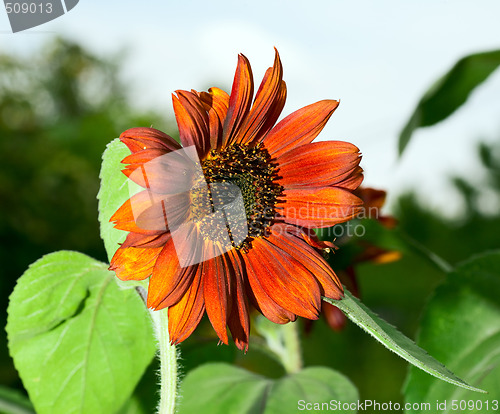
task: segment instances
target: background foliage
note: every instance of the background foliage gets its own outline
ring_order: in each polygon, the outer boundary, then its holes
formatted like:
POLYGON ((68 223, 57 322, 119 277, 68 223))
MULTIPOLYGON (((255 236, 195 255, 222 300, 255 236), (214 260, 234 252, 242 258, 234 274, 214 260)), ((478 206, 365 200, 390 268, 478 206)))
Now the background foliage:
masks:
MULTIPOLYGON (((56 250, 77 250, 101 261, 107 261, 97 222, 97 200, 101 155, 107 144, 122 131, 133 126, 154 126, 173 135, 176 125, 168 115, 141 111, 134 107, 119 76, 120 57, 102 58, 69 41, 56 39, 39 55, 24 58, 0 55, 0 193, 0 229, 2 272, 0 279, 1 319, 5 327, 8 298, 19 276, 39 257, 56 250)), ((451 218, 431 209, 409 189, 390 208, 399 221, 398 230, 454 266, 475 254, 500 247, 500 145, 491 147, 481 143, 476 156, 481 159, 485 180, 480 184, 457 173, 449 182, 461 195, 464 207, 461 215, 451 218), (485 209, 484 200, 491 204, 485 209)), ((446 284, 433 297, 430 306, 446 294, 451 275, 441 271, 417 251, 410 249, 398 239, 374 230, 366 235, 386 247, 402 250, 402 260, 383 265, 367 262, 356 267, 363 302, 411 338, 415 337, 423 309, 435 288, 446 280, 446 284)), ((356 385, 361 399, 403 402, 402 386, 407 372, 407 363, 390 353, 351 323, 341 332, 332 332, 321 319, 303 334, 304 360, 306 366, 322 365, 340 371, 356 385)), ((285 373, 280 364, 265 352, 257 340, 251 344, 249 353, 245 356, 233 346, 219 348, 213 330, 206 323, 181 346, 183 371, 187 373, 204 362, 222 362, 233 363, 254 373, 277 379, 285 373)), ((19 411, 32 412, 22 384, 8 354, 5 334, 2 330, 0 341, 0 397, 5 405, 11 400, 19 411)), ((156 403, 155 361, 153 362, 137 387, 133 399, 122 408, 123 413, 151 413, 156 403)), ((330 258, 336 267, 351 253, 347 246, 330 258)), ((422 342, 428 345, 427 332, 422 330, 422 342)), ((13 412, 0 404, 0 411, 13 412)), ((427 308, 424 318, 432 311, 427 308)))

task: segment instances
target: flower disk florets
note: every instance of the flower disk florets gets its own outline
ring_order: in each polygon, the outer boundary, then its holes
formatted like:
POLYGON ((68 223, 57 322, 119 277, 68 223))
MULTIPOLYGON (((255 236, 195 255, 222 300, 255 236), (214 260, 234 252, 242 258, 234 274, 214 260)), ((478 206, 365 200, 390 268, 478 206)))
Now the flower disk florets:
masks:
MULTIPOLYGON (((246 216, 243 220, 232 220, 240 223, 240 226, 232 226, 228 229, 234 247, 247 252, 253 239, 264 236, 276 217, 275 206, 284 188, 276 183, 277 175, 277 165, 271 161, 271 157, 263 145, 254 146, 234 144, 222 150, 212 149, 202 164, 202 169, 206 180, 209 185, 213 183, 226 183, 231 184, 239 188, 243 203, 246 216), (234 232, 247 232, 246 239, 235 244, 234 240, 242 240, 234 232)), ((217 198, 217 203, 230 207, 225 209, 226 214, 239 214, 237 206, 232 205, 237 195, 223 187, 225 191, 218 191, 219 186, 211 186, 211 201, 217 198)), ((212 234, 209 218, 205 217, 206 225, 202 226, 204 236, 210 238, 212 234)))

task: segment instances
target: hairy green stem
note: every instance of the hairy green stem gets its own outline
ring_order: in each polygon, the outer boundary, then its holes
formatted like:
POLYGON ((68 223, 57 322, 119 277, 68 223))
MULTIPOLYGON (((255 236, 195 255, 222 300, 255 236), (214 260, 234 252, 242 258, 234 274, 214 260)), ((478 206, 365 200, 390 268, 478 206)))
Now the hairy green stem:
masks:
POLYGON ((158 343, 160 363, 160 402, 158 408, 158 414, 171 414, 175 413, 177 390, 177 365, 176 346, 170 344, 168 328, 168 309, 157 311, 149 310, 153 321, 155 333, 158 343))

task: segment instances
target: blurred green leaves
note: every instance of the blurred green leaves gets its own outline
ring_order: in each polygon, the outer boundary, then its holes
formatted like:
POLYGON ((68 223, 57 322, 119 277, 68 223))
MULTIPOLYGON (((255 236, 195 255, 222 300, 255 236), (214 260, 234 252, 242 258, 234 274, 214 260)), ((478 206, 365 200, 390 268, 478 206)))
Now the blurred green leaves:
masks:
MULTIPOLYGON (((448 275, 444 284, 438 288, 426 308, 422 320, 418 343, 459 374, 469 379, 471 383, 488 391, 488 395, 481 395, 457 388, 427 376, 411 367, 405 388, 406 400, 411 403, 426 401, 447 401, 449 411, 452 400, 479 401, 500 400, 500 338, 500 252, 496 251, 478 256, 466 262, 448 275)), ((482 408, 471 410, 467 407, 467 412, 487 412, 484 402, 482 408)))
POLYGON ((217 363, 204 365, 189 372, 181 386, 181 393, 182 397, 179 408, 179 414, 197 414, 203 412, 207 413, 286 414, 300 410, 301 404, 322 403, 329 405, 331 399, 345 403, 355 403, 359 397, 356 389, 352 383, 340 373, 324 367, 313 367, 307 368, 295 374, 289 375, 277 380, 273 380, 227 364, 217 363))
POLYGON ((0 387, 0 413, 5 414, 35 414, 32 405, 28 398, 21 394, 19 391, 3 387, 0 387))
POLYGON ((109 414, 117 411, 130 396, 154 355, 155 347, 151 325, 144 305, 134 290, 119 290, 113 273, 108 271, 106 265, 80 253, 64 251, 45 256, 32 265, 19 280, 10 299, 7 329, 10 351, 25 386, 38 413, 96 413, 109 414))
POLYGON ((472 54, 461 59, 454 65, 452 69, 441 78, 423 95, 413 113, 400 134, 398 147, 400 156, 409 142, 415 129, 422 127, 434 125, 448 117, 466 101, 470 93, 488 77, 500 64, 500 50, 492 50, 494 51, 472 54))

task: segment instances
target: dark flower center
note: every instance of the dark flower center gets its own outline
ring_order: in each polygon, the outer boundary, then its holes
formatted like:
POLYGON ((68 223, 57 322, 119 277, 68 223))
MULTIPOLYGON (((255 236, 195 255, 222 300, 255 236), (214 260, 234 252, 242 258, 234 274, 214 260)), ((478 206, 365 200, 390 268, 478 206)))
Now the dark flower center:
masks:
POLYGON ((259 145, 254 147, 236 144, 221 150, 211 150, 206 159, 201 162, 203 173, 210 189, 210 201, 213 212, 226 215, 224 221, 205 216, 202 220, 201 231, 204 237, 214 240, 214 234, 219 234, 214 227, 220 227, 220 223, 225 222, 226 230, 231 240, 231 246, 247 252, 253 238, 266 236, 268 228, 276 217, 275 207, 278 197, 282 194, 283 188, 276 181, 277 164, 273 163, 268 152, 264 147, 259 145))

